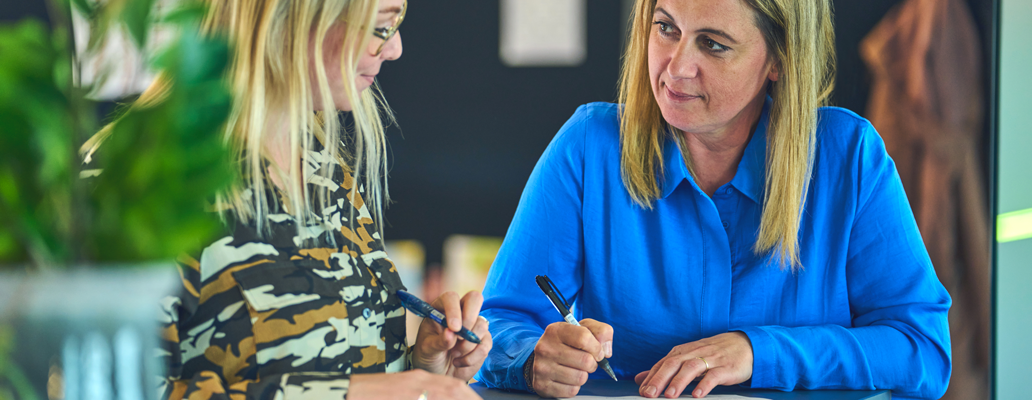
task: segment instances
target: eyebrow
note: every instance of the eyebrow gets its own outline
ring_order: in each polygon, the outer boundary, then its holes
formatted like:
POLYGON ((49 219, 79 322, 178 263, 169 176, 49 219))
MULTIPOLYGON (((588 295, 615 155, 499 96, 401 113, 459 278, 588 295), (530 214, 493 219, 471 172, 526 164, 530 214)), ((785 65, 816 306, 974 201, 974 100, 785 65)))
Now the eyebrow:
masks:
POLYGON ((390 7, 390 8, 379 10, 378 13, 383 14, 388 14, 393 13, 398 14, 402 11, 400 7, 390 7))
MULTIPOLYGON (((719 36, 725 38, 734 44, 739 44, 731 35, 724 31, 719 29, 711 28, 703 28, 696 30, 696 33, 707 33, 719 36)), ((662 13, 668 18, 675 21, 677 20, 666 11, 666 10, 658 6, 655 10, 656 13, 662 13)))
POLYGON ((738 42, 726 32, 718 29, 710 28, 703 28, 696 31, 696 32, 701 33, 708 33, 726 38, 728 40, 734 44, 738 44, 738 42))

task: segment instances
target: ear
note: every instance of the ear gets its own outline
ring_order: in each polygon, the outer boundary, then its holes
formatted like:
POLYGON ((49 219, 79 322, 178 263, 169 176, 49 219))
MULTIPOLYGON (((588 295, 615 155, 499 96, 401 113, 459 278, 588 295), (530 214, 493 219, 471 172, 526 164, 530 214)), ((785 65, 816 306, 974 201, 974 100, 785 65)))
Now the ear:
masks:
POLYGON ((778 81, 779 77, 779 67, 780 67, 779 63, 775 62, 773 62, 768 73, 768 79, 773 82, 774 82, 778 81))

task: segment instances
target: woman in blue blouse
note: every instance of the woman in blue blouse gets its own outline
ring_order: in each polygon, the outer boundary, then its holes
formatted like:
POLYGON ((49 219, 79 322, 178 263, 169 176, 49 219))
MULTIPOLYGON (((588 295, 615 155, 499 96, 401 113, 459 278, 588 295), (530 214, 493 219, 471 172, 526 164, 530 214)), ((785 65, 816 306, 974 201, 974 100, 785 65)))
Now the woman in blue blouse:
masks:
POLYGON ((951 300, 934 273, 895 168, 878 134, 865 119, 840 108, 822 107, 830 94, 834 73, 833 35, 829 0, 638 0, 623 69, 619 104, 596 103, 582 106, 557 134, 532 173, 504 243, 488 278, 483 315, 488 318, 495 345, 477 378, 494 387, 535 391, 543 396, 574 396, 605 356, 620 379, 635 379, 644 397, 678 397, 691 381, 701 379, 691 395, 702 398, 717 384, 779 389, 891 389, 896 398, 937 398, 944 393, 951 369, 947 314, 951 300), (583 327, 565 324, 535 284, 534 275, 547 274, 574 303, 583 327))

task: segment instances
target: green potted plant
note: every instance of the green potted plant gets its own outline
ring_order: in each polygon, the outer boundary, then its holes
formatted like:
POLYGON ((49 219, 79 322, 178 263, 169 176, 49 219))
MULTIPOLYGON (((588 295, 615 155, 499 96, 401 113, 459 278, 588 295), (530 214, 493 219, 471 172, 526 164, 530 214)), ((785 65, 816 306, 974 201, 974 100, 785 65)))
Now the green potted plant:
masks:
MULTIPOLYGON (((164 286, 175 273, 171 261, 179 254, 193 252, 219 235, 223 226, 211 206, 214 195, 236 179, 231 155, 223 144, 221 130, 232 104, 222 77, 229 55, 225 41, 200 35, 197 27, 204 10, 196 4, 186 4, 165 15, 154 15, 154 0, 112 0, 97 4, 83 0, 55 0, 51 5, 51 28, 34 19, 0 27, 0 400, 47 398, 68 390, 99 390, 90 379, 68 380, 73 368, 83 377, 93 372, 68 363, 102 358, 107 345, 111 358, 123 357, 122 344, 151 338, 150 333, 129 333, 117 322, 124 318, 109 310, 124 306, 158 310, 158 304, 126 304, 120 297, 140 290, 140 271, 158 271, 164 286), (85 98, 90 89, 73 83, 73 59, 68 11, 74 7, 90 19, 92 50, 110 28, 125 27, 141 52, 153 25, 176 26, 177 37, 159 53, 146 55, 147 63, 174 84, 160 100, 144 107, 125 106, 111 122, 112 132, 85 167, 78 147, 102 127, 95 103, 85 98), (92 333, 107 335, 103 346, 99 345, 92 333), (39 305, 65 298, 49 309, 39 305), (40 361, 24 361, 35 354, 40 361)), ((131 390, 132 380, 121 380, 116 389, 131 390)))

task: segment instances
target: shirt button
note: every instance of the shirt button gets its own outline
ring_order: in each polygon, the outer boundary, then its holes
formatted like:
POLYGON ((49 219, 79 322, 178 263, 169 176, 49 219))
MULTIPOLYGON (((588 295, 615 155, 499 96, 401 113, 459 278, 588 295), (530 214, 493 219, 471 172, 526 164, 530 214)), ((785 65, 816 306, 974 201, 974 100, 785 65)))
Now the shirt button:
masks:
POLYGON ((728 188, 725 188, 724 193, 726 194, 730 194, 732 190, 730 187, 726 187, 728 188))
POLYGON ((729 223, 726 221, 722 221, 722 224, 725 229, 729 228, 729 223))
POLYGON ((369 319, 371 315, 371 310, 368 308, 367 308, 363 310, 363 317, 367 319, 369 319))

